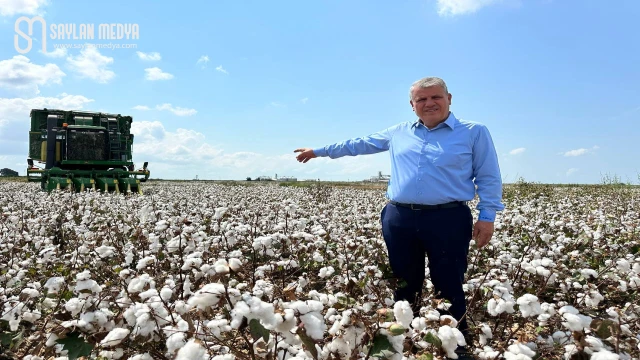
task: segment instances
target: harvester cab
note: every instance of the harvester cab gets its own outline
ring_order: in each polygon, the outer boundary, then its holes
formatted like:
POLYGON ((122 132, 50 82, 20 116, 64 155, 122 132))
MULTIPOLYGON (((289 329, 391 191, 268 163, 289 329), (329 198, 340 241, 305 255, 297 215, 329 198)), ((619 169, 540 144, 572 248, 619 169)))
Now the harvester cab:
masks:
POLYGON ((141 183, 149 178, 148 162, 144 162, 143 168, 136 170, 132 158, 132 149, 134 136, 131 132, 132 117, 105 113, 57 110, 56 109, 31 109, 31 128, 29 134, 29 152, 27 176, 29 182, 40 182, 43 190, 66 189, 78 192, 90 189, 106 192, 142 193, 141 183), (35 165, 34 161, 44 164, 44 168, 35 165))

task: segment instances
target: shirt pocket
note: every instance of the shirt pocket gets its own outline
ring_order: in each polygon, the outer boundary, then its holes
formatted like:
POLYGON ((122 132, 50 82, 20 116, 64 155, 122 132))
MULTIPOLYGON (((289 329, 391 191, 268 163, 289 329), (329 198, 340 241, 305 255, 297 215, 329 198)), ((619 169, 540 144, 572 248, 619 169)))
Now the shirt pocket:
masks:
POLYGON ((441 146, 438 155, 433 158, 434 165, 439 168, 445 170, 463 170, 471 165, 471 150, 468 145, 459 143, 454 143, 452 144, 445 144, 441 146))

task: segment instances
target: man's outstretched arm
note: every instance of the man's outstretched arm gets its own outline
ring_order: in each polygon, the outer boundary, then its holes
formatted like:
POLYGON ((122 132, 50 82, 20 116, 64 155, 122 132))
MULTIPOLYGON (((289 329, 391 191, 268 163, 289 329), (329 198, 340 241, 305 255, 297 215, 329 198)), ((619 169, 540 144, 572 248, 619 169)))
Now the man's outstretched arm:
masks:
POLYGON ((379 132, 363 137, 354 138, 338 143, 317 148, 299 148, 293 151, 301 153, 295 158, 300 162, 305 163, 311 159, 317 157, 329 157, 333 159, 345 156, 353 156, 378 153, 389 149, 389 144, 392 136, 393 128, 389 128, 379 132))

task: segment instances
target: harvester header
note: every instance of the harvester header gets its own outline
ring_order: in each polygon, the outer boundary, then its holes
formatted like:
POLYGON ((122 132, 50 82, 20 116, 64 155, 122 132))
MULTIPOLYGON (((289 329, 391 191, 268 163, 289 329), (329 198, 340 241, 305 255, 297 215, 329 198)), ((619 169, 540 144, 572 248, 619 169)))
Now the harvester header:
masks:
POLYGON ((70 111, 44 108, 30 110, 31 126, 29 133, 29 152, 27 173, 28 181, 41 182, 43 190, 68 189, 79 191, 94 189, 106 192, 141 192, 140 183, 146 181, 150 175, 146 161, 141 169, 135 170, 132 151, 134 136, 131 132, 132 117, 98 112, 70 111), (35 166, 34 161, 45 165, 44 168, 35 166))

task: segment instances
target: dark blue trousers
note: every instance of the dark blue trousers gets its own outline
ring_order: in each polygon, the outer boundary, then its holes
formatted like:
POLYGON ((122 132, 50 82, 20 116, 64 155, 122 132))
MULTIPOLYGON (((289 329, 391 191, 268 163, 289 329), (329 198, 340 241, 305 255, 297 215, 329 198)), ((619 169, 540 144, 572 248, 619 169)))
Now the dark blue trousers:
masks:
POLYGON ((394 301, 407 300, 412 304, 415 313, 417 314, 422 297, 422 291, 425 278, 425 253, 428 260, 429 275, 435 291, 434 297, 438 299, 446 299, 452 304, 448 311, 440 310, 441 314, 451 315, 459 321, 459 329, 466 337, 468 333, 468 324, 466 320, 466 303, 463 285, 466 270, 469 245, 472 236, 473 218, 470 208, 465 204, 457 207, 423 210, 414 210, 388 203, 381 212, 382 231, 387 248, 390 265, 395 277, 406 282, 406 286, 397 288, 394 294, 394 301))

